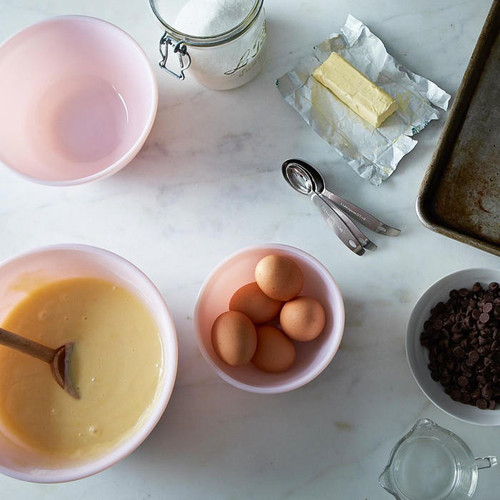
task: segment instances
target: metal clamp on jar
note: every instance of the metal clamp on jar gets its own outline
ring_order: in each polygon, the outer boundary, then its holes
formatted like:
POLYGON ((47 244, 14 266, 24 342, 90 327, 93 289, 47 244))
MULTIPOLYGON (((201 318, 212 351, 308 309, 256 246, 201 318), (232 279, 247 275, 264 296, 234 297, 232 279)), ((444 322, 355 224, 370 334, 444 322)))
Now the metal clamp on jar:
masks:
POLYGON ((266 42, 265 14, 262 0, 181 0, 175 1, 149 0, 151 8, 165 30, 159 44, 161 59, 159 63, 160 67, 182 81, 188 69, 200 84, 208 88, 222 90, 238 87, 252 80, 260 71, 263 65, 266 42), (172 53, 177 55, 177 64, 168 59, 172 53))

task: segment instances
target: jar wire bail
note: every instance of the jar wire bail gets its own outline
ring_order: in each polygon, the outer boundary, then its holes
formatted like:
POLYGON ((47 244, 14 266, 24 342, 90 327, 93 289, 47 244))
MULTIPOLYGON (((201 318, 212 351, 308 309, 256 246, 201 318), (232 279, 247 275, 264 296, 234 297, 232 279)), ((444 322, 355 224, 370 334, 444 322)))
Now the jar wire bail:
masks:
POLYGON ((162 57, 158 65, 164 70, 180 80, 185 80, 185 71, 191 66, 191 58, 187 50, 187 47, 184 40, 177 41, 171 38, 166 31, 165 31, 159 42, 159 50, 162 57), (173 45, 173 54, 178 53, 179 69, 177 72, 167 67, 167 63, 169 52, 169 45, 173 45))

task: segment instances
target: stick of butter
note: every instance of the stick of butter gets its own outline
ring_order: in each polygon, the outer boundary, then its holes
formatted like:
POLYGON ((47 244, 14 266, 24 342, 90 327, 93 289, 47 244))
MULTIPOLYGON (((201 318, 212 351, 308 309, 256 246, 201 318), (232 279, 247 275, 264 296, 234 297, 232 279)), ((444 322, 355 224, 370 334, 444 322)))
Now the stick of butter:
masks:
POLYGON ((389 94, 382 90, 337 53, 333 52, 326 61, 313 71, 313 77, 328 89, 358 115, 375 127, 379 127, 397 108, 397 103, 389 94))

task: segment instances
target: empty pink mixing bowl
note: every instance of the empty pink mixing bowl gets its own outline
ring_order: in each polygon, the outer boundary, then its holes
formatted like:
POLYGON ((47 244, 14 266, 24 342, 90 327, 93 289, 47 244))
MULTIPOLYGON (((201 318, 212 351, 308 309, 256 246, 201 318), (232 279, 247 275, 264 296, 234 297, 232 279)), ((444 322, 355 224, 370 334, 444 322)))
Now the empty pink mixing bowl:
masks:
POLYGON ((37 182, 53 185, 79 184, 109 176, 125 166, 138 152, 146 140, 155 119, 158 99, 157 85, 152 68, 143 51, 134 39, 117 27, 100 19, 82 16, 63 16, 49 19, 31 26, 14 35, 0 46, 0 161, 25 177, 37 182))

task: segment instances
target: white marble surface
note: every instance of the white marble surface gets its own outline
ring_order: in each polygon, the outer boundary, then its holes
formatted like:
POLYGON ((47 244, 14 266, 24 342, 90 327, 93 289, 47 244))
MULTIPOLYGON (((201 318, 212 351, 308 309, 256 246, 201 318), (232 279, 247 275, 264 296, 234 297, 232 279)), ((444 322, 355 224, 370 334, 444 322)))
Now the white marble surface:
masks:
MULTIPOLYGON (((130 456, 102 474, 69 484, 35 485, 0 476, 0 497, 5 500, 44 499, 297 499, 382 499, 391 497, 376 484, 393 444, 419 417, 428 417, 462 436, 477 456, 500 453, 499 430, 462 423, 434 407, 419 390, 408 369, 404 348, 405 326, 414 302, 431 283, 450 272, 469 267, 499 267, 498 258, 426 230, 418 221, 414 208, 417 191, 445 120, 433 123, 418 137, 420 143, 383 185, 377 188, 358 178, 281 98, 274 85, 275 79, 293 66, 314 45, 342 26, 349 12, 363 21, 385 42, 390 52, 408 66, 455 95, 490 5, 490 0, 383 0, 289 1, 266 0, 270 49, 264 71, 250 84, 234 91, 218 92, 204 89, 191 80, 179 83, 157 69, 161 102, 154 128, 143 150, 131 164, 111 178, 92 184, 69 188, 51 188, 24 181, 2 166, 0 170, 1 260, 37 246, 62 242, 80 242, 100 246, 123 255, 144 270, 160 288, 176 320, 179 342, 179 370, 175 390, 162 420, 149 438, 130 456), (245 246, 271 241, 297 246, 318 258, 333 274, 344 295, 347 319, 342 347, 329 367, 313 382, 294 392, 273 396, 259 396, 237 390, 217 377, 201 357, 194 340, 193 310, 198 290, 206 275, 226 255, 245 246), (360 258, 348 252, 328 229, 309 200, 293 192, 282 180, 279 167, 284 159, 299 155, 317 165, 337 191, 402 229, 399 239, 374 238, 380 248, 360 258)), ((0 0, 0 41, 33 22, 55 15, 77 13, 99 17, 118 25, 136 38, 156 65, 160 29, 145 0, 87 0, 0 0)), ((488 500, 499 497, 500 469, 482 472, 476 498, 488 500)))

